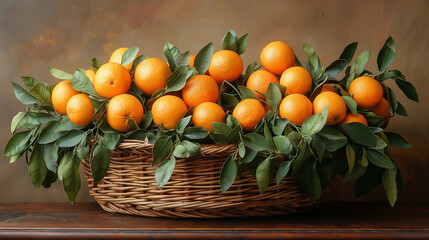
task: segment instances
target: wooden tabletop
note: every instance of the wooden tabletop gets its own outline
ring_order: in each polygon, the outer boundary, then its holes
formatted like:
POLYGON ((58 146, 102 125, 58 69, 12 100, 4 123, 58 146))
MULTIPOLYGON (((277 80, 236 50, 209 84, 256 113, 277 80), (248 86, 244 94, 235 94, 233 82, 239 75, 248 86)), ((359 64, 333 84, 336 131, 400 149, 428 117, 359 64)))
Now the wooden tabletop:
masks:
POLYGON ((74 205, 67 203, 0 203, 0 238, 15 239, 131 239, 396 239, 429 238, 429 203, 403 203, 391 208, 385 203, 324 203, 314 210, 309 212, 278 217, 235 219, 179 219, 149 218, 107 213, 95 203, 78 203, 74 205))

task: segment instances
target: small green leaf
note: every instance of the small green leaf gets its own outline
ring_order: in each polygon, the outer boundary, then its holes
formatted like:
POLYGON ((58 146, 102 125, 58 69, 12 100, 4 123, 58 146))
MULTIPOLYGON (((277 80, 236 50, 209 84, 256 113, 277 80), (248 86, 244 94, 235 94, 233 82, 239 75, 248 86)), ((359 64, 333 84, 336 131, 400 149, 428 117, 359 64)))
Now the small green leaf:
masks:
POLYGON ((417 92, 414 86, 409 82, 402 79, 395 79, 395 82, 397 85, 407 97, 408 98, 416 102, 419 102, 419 100, 417 92))
POLYGON ((30 91, 30 93, 43 105, 52 105, 51 99, 51 95, 48 89, 43 86, 39 84, 36 84, 30 91))
POLYGON ((68 163, 68 162, 73 161, 73 152, 69 151, 71 152, 67 152, 62 158, 58 167, 57 171, 58 179, 63 180, 63 175, 65 167, 68 163))
POLYGON ((81 91, 87 94, 97 96, 99 95, 96 93, 90 80, 87 76, 85 70, 80 68, 77 68, 73 77, 71 78, 71 82, 72 88, 78 91, 81 91))
POLYGON ((108 150, 112 150, 112 151, 116 149, 116 148, 119 144, 121 139, 121 135, 117 133, 105 133, 103 137, 102 141, 104 145, 108 150))
POLYGON ((274 133, 274 134, 278 136, 283 135, 283 133, 286 127, 289 122, 289 120, 284 118, 278 118, 277 120, 276 118, 274 125, 273 124, 272 129, 274 133))
POLYGON ((377 142, 376 146, 370 149, 382 150, 387 147, 387 145, 383 140, 383 139, 377 136, 376 135, 377 142))
POLYGON ((86 156, 88 155, 89 151, 89 146, 87 142, 87 138, 85 136, 81 141, 76 148, 75 153, 76 151, 76 155, 80 160, 84 161, 86 156))
POLYGON ((126 50, 122 56, 121 63, 121 65, 125 66, 133 62, 136 57, 139 50, 139 48, 137 47, 131 47, 126 50))
POLYGON ((258 99, 253 91, 244 86, 238 86, 238 89, 243 100, 246 99, 258 99))
POLYGON ((247 80, 252 73, 256 71, 262 67, 263 66, 257 63, 258 62, 254 62, 249 64, 246 70, 246 74, 244 75, 243 80, 244 81, 243 85, 245 85, 245 81, 247 80))
POLYGON ((278 86, 274 83, 270 83, 267 89, 266 94, 266 101, 269 106, 275 111, 278 111, 278 105, 281 100, 282 96, 281 92, 278 86))
POLYGON ((51 143, 47 144, 41 145, 43 158, 45 162, 47 169, 55 173, 57 172, 57 168, 58 152, 58 146, 54 143, 51 143))
POLYGON ((231 110, 235 108, 235 107, 239 102, 239 101, 234 95, 226 93, 221 93, 220 99, 218 103, 220 105, 221 105, 226 108, 231 110))
POLYGON ((52 76, 58 79, 65 80, 70 80, 73 76, 74 75, 65 72, 61 70, 48 66, 49 71, 52 76))
POLYGON ((175 70, 167 79, 166 82, 167 86, 164 92, 164 93, 181 90, 186 84, 188 78, 192 75, 192 71, 191 71, 189 66, 187 65, 183 65, 175 70))
POLYGON ((173 146, 173 142, 170 136, 161 136, 155 143, 152 152, 153 159, 152 163, 152 167, 162 162, 169 157, 172 151, 173 146))
POLYGON ((177 127, 176 127, 178 132, 182 134, 185 129, 189 124, 191 120, 191 116, 192 118, 191 114, 190 116, 185 117, 179 120, 178 124, 177 122, 177 127))
POLYGON ((203 49, 201 49, 197 55, 196 54, 194 65, 197 70, 199 74, 204 74, 208 69, 210 65, 213 53, 213 44, 211 41, 210 43, 206 45, 203 49))
POLYGON ((342 96, 343 99, 350 110, 355 116, 357 113, 357 104, 355 100, 351 97, 347 96, 342 96))
POLYGON ((351 122, 353 123, 349 123, 341 125, 341 126, 353 140, 362 145, 364 145, 370 147, 375 147, 377 143, 377 140, 375 136, 369 128, 363 124, 358 122, 351 122))
POLYGON ((166 43, 165 44, 163 50, 164 54, 167 58, 171 71, 174 71, 177 67, 176 61, 177 57, 181 54, 178 48, 176 47, 172 44, 168 42, 166 43))
POLYGON ((362 148, 362 155, 360 159, 358 161, 363 167, 367 167, 369 163, 368 160, 367 156, 367 152, 365 148, 362 148))
POLYGON ((262 136, 258 134, 254 133, 249 133, 251 134, 243 135, 242 134, 242 138, 245 145, 255 151, 261 151, 268 150, 272 150, 272 148, 266 139, 262 136))
POLYGON ((397 148, 410 148, 412 147, 410 143, 399 134, 392 132, 385 132, 386 135, 388 139, 390 147, 391 146, 397 148))
POLYGON ((270 145, 274 148, 274 146, 273 137, 271 133, 270 128, 267 123, 268 122, 264 121, 264 135, 270 145))
POLYGON ((261 194, 265 192, 272 180, 273 166, 272 159, 269 157, 267 158, 261 162, 256 170, 256 178, 260 192, 261 194))
POLYGON ((213 131, 218 134, 221 134, 227 136, 228 134, 232 129, 231 127, 224 123, 218 122, 214 122, 212 123, 213 129, 213 131))
POLYGON ((33 149, 33 151, 30 158, 29 165, 29 175, 32 182, 35 187, 40 188, 41 184, 42 184, 46 176, 47 170, 44 159, 43 158, 41 147, 39 144, 36 144, 33 149))
POLYGON ((24 104, 28 105, 32 104, 36 104, 38 102, 36 98, 19 85, 13 82, 11 82, 13 86, 14 91, 16 98, 24 104))
POLYGON ((323 140, 320 136, 316 135, 312 138, 311 144, 311 148, 315 151, 316 155, 317 158, 319 162, 321 162, 324 154, 325 152, 325 144, 323 140))
POLYGON ((305 120, 302 125, 301 134, 304 136, 310 136, 317 133, 322 129, 326 122, 329 108, 329 106, 326 106, 322 112, 323 113, 319 113, 312 115, 305 120))
POLYGON ((23 82, 27 87, 29 89, 33 88, 35 85, 39 83, 37 80, 32 77, 28 76, 21 76, 21 78, 23 82))
POLYGON ((236 125, 227 135, 227 136, 226 140, 227 144, 236 143, 240 140, 240 134, 242 131, 241 127, 240 125, 236 125))
POLYGON ((383 71, 387 69, 393 61, 395 57, 395 51, 396 53, 395 47, 395 43, 392 37, 389 37, 386 41, 383 46, 379 52, 377 59, 377 63, 379 71, 383 71))
POLYGON ((153 115, 150 113, 145 113, 143 116, 140 126, 141 129, 145 130, 149 127, 152 122, 153 118, 153 115))
POLYGON ((155 172, 155 178, 158 188, 162 188, 169 180, 170 179, 175 167, 176 162, 174 157, 173 155, 170 159, 170 160, 162 162, 157 168, 155 172))
POLYGON ((139 127, 135 120, 133 118, 129 118, 128 120, 127 118, 127 124, 130 131, 133 131, 139 129, 139 127))
POLYGON ((246 51, 247 45, 248 35, 246 32, 246 34, 240 37, 237 41, 237 51, 236 49, 237 54, 241 55, 242 54, 246 51))
POLYGON ((325 73, 329 76, 333 76, 337 74, 343 70, 351 61, 357 48, 358 44, 357 42, 353 42, 347 46, 346 47, 343 51, 338 60, 336 60, 326 68, 325 73))
POLYGON ((201 145, 197 143, 192 142, 185 140, 183 141, 182 142, 183 146, 185 146, 191 157, 192 156, 196 156, 201 154, 201 145))
POLYGON ((18 114, 16 114, 12 120, 11 125, 11 133, 14 134, 16 130, 17 129, 18 129, 23 126, 21 125, 20 127, 21 120, 26 117, 24 116, 27 115, 23 112, 18 112, 18 114))
POLYGON ((393 169, 394 168, 394 164, 393 163, 385 154, 373 149, 368 149, 367 152, 367 156, 369 161, 376 166, 383 168, 393 169))
POLYGON ((307 43, 304 43, 303 46, 304 53, 305 53, 308 59, 310 64, 311 64, 313 71, 313 73, 317 71, 315 70, 318 70, 320 66, 319 65, 320 60, 319 59, 313 48, 307 43))
POLYGON ((274 143, 276 147, 279 151, 281 153, 284 155, 286 155, 290 154, 293 149, 293 145, 289 139, 287 137, 283 136, 275 136, 273 139, 274 143))
POLYGON ((396 113, 399 115, 404 116, 408 116, 408 114, 403 105, 398 101, 397 100, 398 107, 397 105, 396 113))
POLYGON ((138 57, 134 59, 132 66, 131 72, 135 72, 136 69, 139 64, 143 61, 148 58, 150 58, 150 56, 145 55, 142 55, 138 56, 138 57))
POLYGON ((332 127, 324 127, 319 133, 322 137, 331 140, 336 140, 345 139, 345 137, 341 131, 336 128, 332 127))
POLYGON ((392 89, 389 87, 387 87, 388 93, 389 110, 393 115, 396 111, 398 105, 397 102, 396 96, 392 89))
POLYGON ((355 154, 354 150, 352 146, 348 144, 346 144, 346 155, 349 168, 349 172, 351 173, 354 166, 355 160, 355 154))
POLYGON ((359 197, 364 195, 368 193, 376 186, 381 183, 381 175, 382 171, 380 171, 381 169, 376 167, 373 165, 368 165, 367 169, 364 175, 357 180, 355 184, 355 193, 356 197, 359 197))
POLYGON ((58 122, 54 121, 53 121, 44 125, 39 137, 39 143, 42 144, 47 144, 55 141, 60 137, 61 137, 63 133, 61 132, 57 132, 56 130, 58 126, 58 122))
POLYGON ((363 71, 367 62, 368 62, 371 52, 370 50, 363 50, 358 57, 352 65, 352 69, 354 69, 355 75, 356 76, 360 76, 360 75, 363 71))
POLYGON ((397 173, 397 169, 396 164, 393 169, 385 169, 385 170, 382 176, 382 183, 388 199, 391 206, 392 208, 395 204, 397 199, 397 186, 396 181, 397 173))
POLYGON ((237 166, 235 161, 233 155, 230 155, 224 163, 220 174, 220 185, 222 192, 224 192, 228 190, 234 182, 237 175, 237 166))
POLYGON ((64 116, 60 122, 58 124, 57 128, 54 130, 57 132, 67 131, 75 129, 79 129, 83 128, 83 127, 76 125, 69 120, 68 116, 64 116))
POLYGON ((325 150, 329 152, 334 152, 346 145, 347 141, 346 137, 341 139, 336 139, 332 140, 328 139, 324 139, 325 146, 325 150))
POLYGON ((208 135, 208 131, 205 129, 201 127, 187 127, 183 133, 183 136, 189 139, 195 139, 193 140, 203 139, 207 137, 208 135))
POLYGON ((277 172, 276 181, 277 181, 277 185, 279 185, 282 179, 288 174, 292 161, 284 161, 279 167, 279 168, 277 172))
POLYGON ((187 52, 183 53, 177 57, 176 62, 176 63, 178 67, 182 66, 187 65, 189 64, 190 56, 191 55, 189 51, 185 51, 187 52))
POLYGON ((366 168, 359 164, 355 164, 352 170, 353 171, 347 171, 345 174, 343 179, 343 183, 345 183, 353 181, 361 177, 365 174, 366 170, 366 168))
POLYGON ((190 154, 187 149, 183 144, 179 143, 180 144, 176 144, 176 146, 175 146, 173 151, 173 155, 178 158, 186 158, 190 157, 190 154))
POLYGON ((19 132, 14 134, 8 142, 5 149, 4 156, 9 157, 13 157, 13 156, 21 154, 26 148, 31 137, 34 132, 34 131, 29 130, 27 131, 19 132))
POLYGON ((241 160, 242 163, 248 163, 252 162, 255 158, 258 152, 251 149, 247 147, 245 147, 245 154, 243 158, 241 160))
POLYGON ((96 187, 99 182, 104 178, 108 170, 109 165, 110 161, 110 158, 108 150, 104 145, 105 144, 101 143, 95 145, 91 153, 91 172, 94 180, 93 183, 93 187, 96 187))
POLYGON ((72 160, 67 162, 68 163, 64 166, 63 179, 63 186, 70 202, 74 204, 77 195, 80 189, 81 183, 79 171, 78 166, 74 163, 73 158, 72 160))
POLYGON ((82 139, 85 135, 86 137, 86 132, 79 130, 71 130, 59 138, 57 143, 59 147, 73 147, 77 145, 82 139))
POLYGON ((94 69, 95 67, 95 70, 94 71, 99 69, 103 64, 103 63, 96 58, 92 58, 90 66, 91 65, 94 69))
POLYGON ((368 122, 368 125, 373 126, 378 126, 384 122, 385 122, 385 119, 381 117, 378 116, 372 112, 361 112, 362 115, 364 115, 368 122))
POLYGON ((228 31, 225 35, 222 41, 222 49, 225 50, 230 50, 236 52, 237 50, 237 39, 235 34, 235 36, 230 32, 232 31, 228 31))

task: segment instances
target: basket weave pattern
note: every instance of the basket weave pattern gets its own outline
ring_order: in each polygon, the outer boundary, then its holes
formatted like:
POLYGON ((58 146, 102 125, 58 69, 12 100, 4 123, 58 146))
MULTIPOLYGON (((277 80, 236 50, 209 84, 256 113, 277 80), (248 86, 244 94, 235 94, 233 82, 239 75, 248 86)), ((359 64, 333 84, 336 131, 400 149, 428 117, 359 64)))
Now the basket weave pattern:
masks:
POLYGON ((273 184, 268 188, 264 194, 260 194, 256 181, 248 172, 243 173, 226 192, 222 192, 219 185, 219 175, 223 164, 227 157, 237 149, 234 145, 205 145, 201 147, 202 156, 193 157, 186 159, 177 159, 175 168, 170 180, 161 189, 157 187, 154 176, 156 168, 151 165, 152 159, 152 145, 139 140, 124 140, 115 151, 110 151, 110 163, 108 172, 104 179, 94 189, 88 156, 84 166, 85 174, 87 178, 90 193, 105 211, 112 212, 152 217, 217 218, 255 216, 265 216, 282 215, 304 210, 312 207, 316 202, 299 188, 294 178, 286 177, 279 185, 273 184))

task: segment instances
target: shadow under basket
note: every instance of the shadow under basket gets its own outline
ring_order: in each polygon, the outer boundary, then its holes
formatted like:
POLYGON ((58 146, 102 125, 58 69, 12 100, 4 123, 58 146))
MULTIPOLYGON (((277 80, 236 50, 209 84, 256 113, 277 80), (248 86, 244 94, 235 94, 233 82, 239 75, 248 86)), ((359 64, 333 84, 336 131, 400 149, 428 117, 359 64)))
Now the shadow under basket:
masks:
POLYGON ((152 145, 139 140, 124 140, 115 151, 110 151, 110 163, 108 171, 104 179, 100 181, 97 187, 93 187, 93 183, 88 156, 84 165, 85 174, 88 181, 90 195, 97 201, 104 210, 109 212, 152 217, 214 218, 246 217, 251 216, 266 216, 283 215, 296 212, 311 210, 317 202, 310 198, 306 193, 302 191, 293 177, 285 177, 278 186, 273 182, 264 194, 260 194, 256 181, 247 170, 225 193, 221 191, 219 183, 220 172, 224 162, 228 156, 236 150, 236 145, 202 145, 201 150, 202 155, 185 159, 177 159, 175 168, 169 181, 162 188, 158 188, 154 178, 156 166, 152 166, 152 145))

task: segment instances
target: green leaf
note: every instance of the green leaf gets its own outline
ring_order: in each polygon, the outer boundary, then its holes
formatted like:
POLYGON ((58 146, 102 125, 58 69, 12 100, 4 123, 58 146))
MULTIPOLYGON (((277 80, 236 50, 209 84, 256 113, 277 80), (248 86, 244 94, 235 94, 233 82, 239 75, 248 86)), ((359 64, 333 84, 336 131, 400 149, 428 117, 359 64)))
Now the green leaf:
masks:
POLYGON ((158 138, 154 145, 152 152, 153 159, 152 163, 152 167, 162 162, 169 157, 172 151, 173 146, 173 142, 170 136, 160 136, 162 137, 158 138))
POLYGON ((85 70, 80 68, 77 68, 73 77, 71 78, 71 82, 72 88, 78 91, 81 91, 87 94, 97 96, 99 95, 96 93, 90 80, 87 76, 85 70))
POLYGON ((297 132, 293 131, 288 134, 287 133, 287 137, 294 146, 297 147, 301 141, 302 139, 302 135, 297 132))
POLYGON ((318 57, 314 50, 308 43, 304 43, 303 46, 304 53, 305 53, 308 59, 310 64, 311 64, 313 71, 313 73, 317 71, 318 70, 320 66, 319 67, 319 62, 320 62, 318 57))
POLYGON ((29 175, 32 182, 35 187, 40 188, 41 184, 42 184, 46 176, 47 170, 44 159, 43 158, 41 147, 39 144, 36 144, 33 149, 33 151, 30 158, 29 165, 29 175))
POLYGON ((397 172, 397 168, 395 165, 393 169, 386 169, 383 174, 382 177, 382 183, 388 199, 391 206, 392 208, 395 204, 397 199, 397 187, 396 180, 397 172))
POLYGON ((322 112, 323 113, 319 113, 312 115, 305 120, 302 125, 301 131, 301 135, 304 136, 310 136, 317 133, 322 129, 326 122, 329 108, 329 106, 326 106, 322 112))
POLYGON ((52 115, 47 113, 41 112, 36 112, 30 111, 28 114, 28 122, 36 122, 41 124, 45 124, 54 120, 55 118, 56 117, 52 115))
POLYGON ((20 132, 14 134, 8 142, 5 149, 4 156, 9 157, 13 157, 13 156, 21 154, 25 150, 28 145, 28 143, 34 131, 30 130, 26 131, 20 132))
POLYGON ((162 188, 169 180, 172 174, 175 167, 176 162, 174 157, 173 155, 170 159, 170 160, 162 162, 157 168, 155 172, 155 178, 158 188, 162 188))
POLYGON ((203 49, 201 49, 197 55, 196 54, 194 65, 197 70, 199 74, 204 74, 208 69, 210 65, 213 53, 213 44, 211 41, 210 43, 206 45, 203 49))
POLYGON ((65 80, 70 80, 73 76, 74 75, 65 72, 61 70, 54 68, 50 66, 48 66, 49 71, 52 76, 58 79, 65 80))
POLYGON ((191 114, 190 116, 185 117, 179 120, 178 124, 177 122, 177 127, 176 127, 178 132, 182 134, 185 129, 189 124, 191 120, 191 116, 192 118, 191 114))
POLYGON ((283 136, 275 136, 273 139, 274 143, 276 147, 279 151, 281 154, 286 155, 290 154, 293 149, 293 145, 287 137, 283 136))
POLYGON ((331 140, 336 140, 345 139, 345 137, 341 131, 336 128, 332 127, 324 127, 318 134, 324 138, 331 140))
POLYGON ((276 177, 277 185, 279 185, 282 179, 288 174, 292 161, 285 161, 280 165, 278 170, 277 173, 276 177))
POLYGON ((218 134, 221 134, 227 136, 228 134, 232 129, 231 127, 224 123, 218 122, 214 122, 212 123, 213 129, 213 131, 218 134))
POLYGON ((16 98, 24 104, 28 105, 32 104, 36 104, 38 102, 36 98, 19 85, 17 83, 11 82, 13 86, 14 91, 16 98))
POLYGON ((387 70, 387 69, 393 61, 395 57, 395 51, 396 53, 395 47, 395 43, 392 37, 389 37, 386 41, 383 46, 379 52, 377 59, 377 63, 379 71, 382 71, 387 70))
POLYGON ((52 183, 56 182, 56 181, 58 178, 56 173, 51 171, 47 171, 46 177, 45 178, 42 184, 43 187, 48 188, 50 187, 52 183))
POLYGON ((51 95, 48 89, 47 89, 43 86, 39 84, 36 84, 30 91, 30 93, 43 105, 52 105, 51 99, 51 95))
POLYGON ((364 115, 368 122, 368 125, 373 126, 378 126, 384 122, 386 120, 383 118, 378 116, 372 112, 361 112, 362 115, 364 115))
POLYGON ((273 167, 272 158, 268 157, 260 163, 256 170, 256 178, 260 192, 261 194, 265 192, 272 180, 273 171, 273 167))
POLYGON ((387 135, 388 141, 390 146, 397 148, 410 148, 412 147, 410 143, 399 134, 392 132, 385 132, 386 137, 387 135))
POLYGON ((182 145, 185 146, 191 157, 192 156, 196 156, 201 154, 201 145, 197 143, 192 142, 185 140, 183 142, 182 140, 182 145))
POLYGON ((353 98, 348 96, 342 96, 343 99, 350 110, 355 116, 357 113, 357 104, 353 98))
POLYGON ((376 167, 373 165, 368 165, 367 169, 364 175, 357 180, 355 184, 355 193, 356 197, 359 197, 364 195, 368 193, 376 186, 381 183, 381 175, 380 171, 381 169, 376 167))
POLYGON ((177 67, 176 61, 177 57, 181 54, 178 48, 171 44, 172 43, 166 42, 163 49, 164 54, 167 58, 171 71, 174 71, 177 67))
POLYGON ((68 163, 64 166, 63 179, 63 185, 64 189, 67 194, 69 200, 73 205, 74 203, 77 195, 80 189, 81 183, 79 171, 78 167, 74 162, 72 159, 71 161, 66 162, 68 163))
POLYGON ((397 102, 395 94, 391 88, 389 87, 387 87, 388 93, 389 110, 389 111, 394 114, 396 111, 398 105, 397 102))
POLYGON ((41 144, 45 144, 53 142, 57 140, 63 133, 61 132, 57 132, 56 130, 58 126, 58 122, 54 121, 53 121, 44 125, 39 137, 39 143, 41 144))
POLYGON ((369 163, 368 160, 367 156, 367 152, 365 148, 362 148, 362 155, 360 159, 358 160, 359 164, 363 166, 363 167, 367 167, 369 163))
POLYGON ((224 192, 228 190, 234 182, 237 175, 237 166, 233 156, 234 155, 230 155, 224 163, 220 174, 220 185, 222 192, 224 192))
POLYGON ((253 91, 244 86, 238 86, 238 89, 243 100, 246 99, 258 99, 253 91))
POLYGON ((81 141, 76 148, 75 153, 76 151, 76 155, 80 160, 84 161, 85 157, 88 155, 89 151, 89 145, 87 143, 87 139, 85 136, 81 141))
POLYGON ((208 131, 205 129, 201 127, 187 127, 183 133, 183 136, 189 139, 195 139, 193 140, 203 139, 207 137, 208 135, 208 131))
POLYGON ((397 100, 398 107, 397 105, 396 113, 399 115, 404 116, 408 116, 408 114, 403 105, 398 101, 397 100))
POLYGON ((316 135, 312 138, 311 144, 311 148, 315 151, 316 155, 317 158, 319 162, 321 162, 324 154, 325 152, 325 144, 323 140, 320 136, 316 135))
POLYGON ((63 180, 63 175, 65 168, 68 163, 73 161, 73 152, 67 152, 62 158, 58 167, 57 171, 58 179, 63 180))
POLYGON ((272 148, 266 139, 262 136, 258 134, 254 133, 249 133, 251 134, 243 135, 242 134, 242 139, 245 145, 251 149, 255 151, 272 150, 272 148))
POLYGON ((337 74, 343 70, 351 61, 357 48, 358 44, 357 42, 352 42, 354 43, 349 44, 343 51, 338 60, 336 60, 326 68, 325 73, 329 76, 333 76, 337 74))
POLYGON ((395 82, 397 85, 407 97, 408 98, 416 102, 419 102, 419 100, 417 92, 414 86, 409 82, 402 79, 395 79, 395 82))
POLYGON ((99 69, 103 64, 103 63, 96 58, 92 58, 90 66, 91 65, 94 69, 95 67, 95 70, 94 71, 99 69))
POLYGON ((16 130, 20 128, 21 126, 22 128, 22 124, 20 127, 21 120, 26 117, 24 116, 27 115, 23 112, 18 112, 14 117, 12 120, 11 125, 11 133, 14 134, 16 130))
POLYGON ((121 65, 125 66, 133 62, 136 57, 139 50, 139 48, 137 47, 131 47, 126 50, 122 56, 121 63, 121 65))
POLYGON ((119 144, 121 139, 121 135, 117 133, 105 133, 103 137, 102 141, 104 145, 108 150, 112 150, 112 151, 116 149, 116 148, 119 144))
POLYGON ((252 162, 255 158, 258 152, 251 149, 247 147, 245 147, 245 155, 242 157, 241 162, 242 163, 248 163, 252 162))
POLYGON ((370 162, 376 166, 383 168, 393 169, 394 167, 394 165, 392 161, 383 153, 376 150, 370 149, 368 149, 367 152, 367 157, 370 162))
POLYGON ((51 143, 47 144, 41 145, 43 158, 45 162, 47 169, 55 173, 57 172, 57 168, 58 152, 58 146, 54 143, 51 143))
POLYGON ((220 100, 218 104, 221 105, 226 108, 232 110, 239 102, 237 98, 234 95, 225 93, 221 93, 220 100))
POLYGON ((242 130, 240 125, 236 125, 227 135, 226 142, 227 144, 236 143, 240 140, 240 134, 242 130))
POLYGON ((278 111, 278 105, 281 100, 282 96, 281 92, 278 86, 274 83, 270 83, 267 89, 266 94, 266 101, 267 103, 273 110, 278 111))
POLYGON ((164 93, 181 90, 186 84, 188 78, 192 75, 192 71, 191 71, 189 66, 187 65, 183 65, 175 70, 167 79, 166 82, 167 86, 164 92, 164 93))
POLYGON ((33 88, 35 85, 39 83, 37 80, 32 77, 28 76, 21 76, 21 78, 23 82, 27 87, 29 89, 33 88))
POLYGON ((93 149, 91 155, 91 172, 94 180, 93 185, 93 187, 96 187, 99 182, 104 178, 108 170, 109 165, 110 161, 110 158, 108 150, 104 144, 102 143, 100 144, 96 144, 93 149))
POLYGON ((246 32, 246 34, 239 38, 237 42, 237 54, 241 55, 242 54, 246 51, 247 45, 248 35, 246 32))
POLYGON ((149 127, 152 122, 153 118, 153 115, 150 113, 145 113, 143 116, 140 126, 141 129, 145 130, 149 127))
POLYGON ((274 148, 273 136, 272 135, 269 127, 266 121, 264 119, 264 135, 270 145, 274 148))
POLYGON ((293 174, 297 179, 299 183, 304 189, 308 194, 311 198, 315 200, 320 198, 322 190, 321 183, 320 179, 316 170, 316 161, 309 152, 307 145, 301 145, 301 149, 299 154, 294 162, 293 170, 294 168, 293 174))
POLYGON ((58 124, 57 128, 54 130, 57 132, 67 131, 75 129, 79 129, 83 128, 83 127, 76 125, 69 120, 68 116, 64 116, 60 122, 58 124))
POLYGON ((352 146, 348 144, 346 144, 346 155, 349 168, 349 172, 351 173, 355 163, 355 154, 354 150, 352 146))
POLYGON ((191 55, 189 51, 186 51, 186 52, 179 55, 176 60, 176 63, 178 67, 182 66, 187 65, 189 64, 190 56, 191 55))
POLYGON ((222 49, 225 50, 230 50, 236 52, 237 50, 238 40, 236 37, 236 35, 233 35, 230 29, 225 35, 222 41, 222 49))
POLYGON ((364 145, 370 147, 375 147, 377 143, 377 140, 375 136, 369 128, 363 124, 358 122, 351 122, 353 123, 349 123, 341 125, 341 126, 353 140, 362 145, 364 145))
POLYGON ((329 152, 334 152, 346 145, 347 141, 346 137, 341 139, 337 139, 333 140, 328 139, 324 139, 325 146, 325 150, 329 152))
POLYGON ((150 56, 145 55, 142 55, 138 56, 138 57, 134 59, 132 66, 131 72, 135 72, 136 69, 139 64, 143 61, 148 58, 150 58, 150 56))
POLYGON ((79 130, 71 130, 59 138, 57 143, 59 147, 73 147, 77 145, 82 139, 85 135, 86 137, 86 132, 79 130))
POLYGON ((353 181, 361 177, 365 174, 366 170, 366 168, 359 164, 355 164, 352 170, 353 171, 347 171, 343 179, 343 183, 345 183, 353 181))
MULTIPOLYGON (((243 78, 244 82, 248 79, 251 74, 262 67, 263 66, 257 63, 258 62, 254 62, 249 64, 246 70, 246 73, 243 78)), ((242 84, 245 85, 245 83, 242 84)))
POLYGON ((129 118, 127 121, 127 125, 131 132, 132 131, 139 129, 139 127, 135 120, 133 118, 129 118))
POLYGON ((190 154, 187 149, 183 144, 179 143, 180 144, 176 144, 176 146, 174 148, 173 152, 173 156, 177 157, 178 158, 186 158, 190 157, 190 154))
POLYGON ((283 135, 283 133, 286 127, 289 122, 289 120, 284 118, 278 118, 280 119, 276 119, 274 125, 273 124, 272 129, 274 133, 274 134, 278 136, 283 135))
POLYGON ((363 50, 358 57, 352 65, 352 69, 354 69, 355 75, 356 76, 360 76, 360 75, 363 71, 367 62, 368 62, 371 52, 370 50, 363 50))

